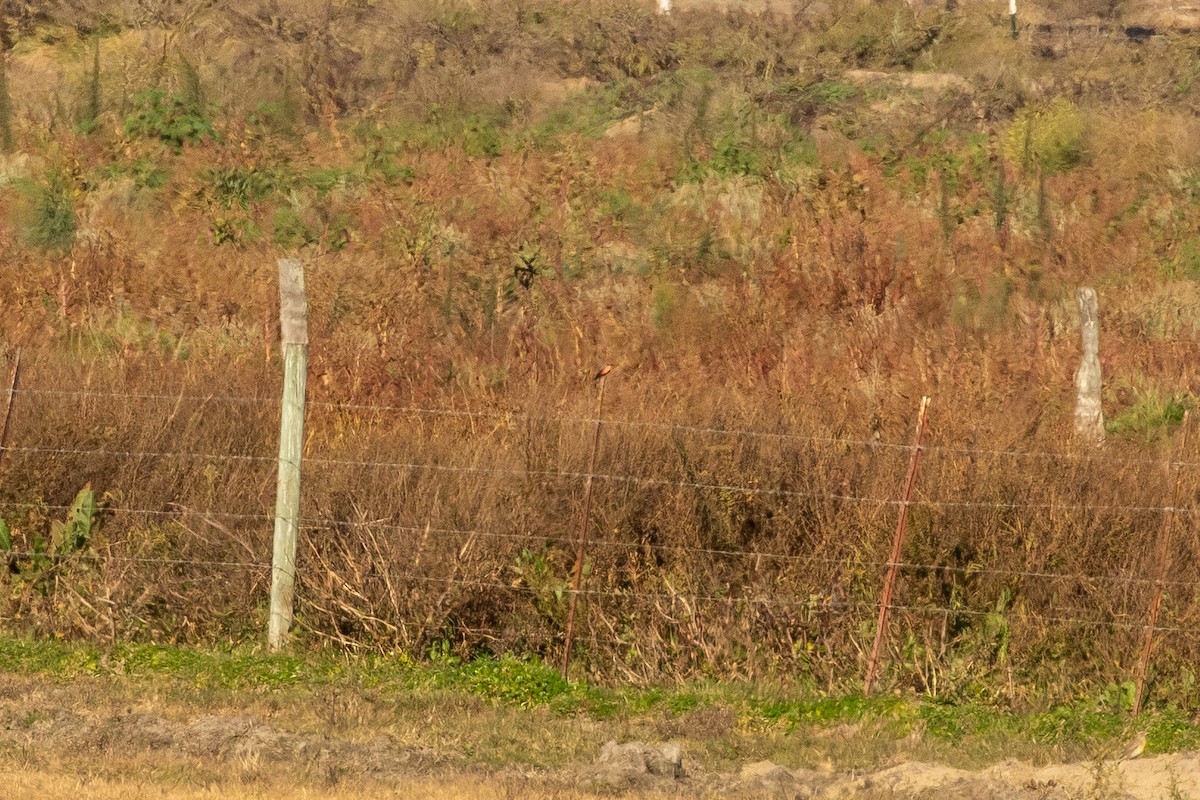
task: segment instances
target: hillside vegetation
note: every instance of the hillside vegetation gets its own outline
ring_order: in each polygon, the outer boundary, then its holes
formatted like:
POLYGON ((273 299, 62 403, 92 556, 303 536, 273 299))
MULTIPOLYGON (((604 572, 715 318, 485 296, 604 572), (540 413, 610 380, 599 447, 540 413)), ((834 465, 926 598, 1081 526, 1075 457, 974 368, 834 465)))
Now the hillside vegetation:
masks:
POLYGON ((19 630, 108 641, 246 641, 262 636, 269 561, 279 383, 276 258, 304 259, 310 300, 310 407, 299 607, 302 643, 447 655, 559 653, 595 405, 592 373, 611 362, 597 484, 578 669, 600 676, 652 681, 664 673, 789 678, 827 691, 856 685, 862 671, 919 397, 932 395, 930 449, 919 478, 885 679, 889 687, 1021 705, 1097 693, 1126 705, 1166 507, 1180 507, 1152 691, 1156 701, 1194 703, 1198 566, 1192 529, 1196 439, 1178 431, 1194 400, 1200 314, 1200 64, 1196 37, 1168 32, 1137 44, 1121 34, 1120 7, 1051 7, 1040 14, 1089 23, 1009 37, 1007 16, 971 3, 953 11, 889 1, 766 13, 683 4, 668 18, 639 2, 342 0, 328 3, 73 3, 9 4, 4 41, 8 105, 0 104, 0 274, 7 304, 0 329, 10 366, 18 346, 26 360, 0 483, 10 565, 0 617, 19 630), (1070 441, 1078 347, 1075 291, 1098 289, 1109 442, 1097 452, 1070 441), (1178 483, 1161 465, 1179 451, 1178 483))

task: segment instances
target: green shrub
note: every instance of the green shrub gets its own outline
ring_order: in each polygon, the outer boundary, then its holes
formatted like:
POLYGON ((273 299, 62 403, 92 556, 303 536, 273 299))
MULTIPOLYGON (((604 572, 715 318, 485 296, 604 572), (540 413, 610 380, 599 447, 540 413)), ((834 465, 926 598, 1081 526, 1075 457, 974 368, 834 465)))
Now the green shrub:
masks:
POLYGON ((496 122, 484 114, 473 114, 462 120, 454 138, 458 140, 468 155, 474 157, 496 157, 502 154, 502 147, 500 130, 496 122))
POLYGON ((207 176, 213 199, 226 209, 237 207, 245 209, 264 199, 276 191, 279 185, 278 178, 270 172, 251 167, 232 166, 234 167, 214 167, 209 170, 207 176))
POLYGON ((100 526, 99 512, 100 508, 93 490, 89 484, 78 492, 69 510, 65 521, 55 521, 51 523, 50 540, 50 549, 53 554, 59 557, 82 551, 87 548, 100 526))
POLYGON ((1021 164, 1026 173, 1039 170, 1047 174, 1066 172, 1088 160, 1088 122, 1085 115, 1068 99, 1057 98, 1044 106, 1023 108, 1016 116, 1004 135, 1004 154, 1010 162, 1021 164))
POLYGON ((318 232, 308 225, 302 217, 290 206, 282 206, 275 213, 272 219, 272 226, 273 230, 272 241, 281 247, 293 249, 316 243, 319 239, 318 232))
POLYGON ((29 536, 25 551, 18 552, 13 541, 12 530, 6 520, 0 520, 0 552, 4 553, 8 570, 19 594, 27 586, 43 588, 46 580, 52 576, 51 569, 65 559, 87 551, 102 524, 101 507, 90 484, 79 491, 73 501, 64 520, 51 521, 48 538, 37 532, 29 536))
POLYGON ((355 218, 348 213, 342 212, 334 215, 325 222, 325 235, 327 246, 334 251, 339 251, 348 246, 354 239, 355 218))
POLYGON ((1187 395, 1165 395, 1154 389, 1135 390, 1134 402, 1118 414, 1105 421, 1105 429, 1109 434, 1147 441, 1153 440, 1167 434, 1181 424, 1186 413, 1195 406, 1194 398, 1187 395))
POLYGON ((852 84, 836 81, 822 81, 809 85, 802 93, 813 101, 818 103, 822 106, 833 106, 858 95, 858 88, 852 84))
MULTIPOLYGON (((543 144, 556 138, 571 134, 578 134, 597 139, 614 124, 636 112, 646 110, 651 107, 642 96, 643 86, 629 79, 620 79, 611 82, 594 85, 580 91, 569 94, 547 112, 541 120, 528 129, 527 138, 536 144, 543 144)), ((670 91, 681 92, 682 82, 676 73, 660 83, 668 95, 666 105, 670 105, 670 91)))
POLYGON ((310 171, 305 177, 307 183, 311 184, 319 196, 323 197, 336 188, 342 188, 349 185, 352 179, 352 174, 347 170, 336 168, 317 168, 310 171))
POLYGON ((106 178, 130 178, 138 189, 158 189, 165 185, 169 177, 169 172, 154 162, 146 158, 136 158, 126 164, 111 164, 102 169, 99 173, 106 178))
POLYGON ((212 240, 214 245, 252 243, 262 241, 263 233, 260 227, 252 220, 236 215, 226 216, 222 215, 216 218, 211 227, 212 240))
POLYGON ((752 175, 761 176, 764 172, 764 160, 757 148, 753 148, 734 134, 728 133, 718 138, 714 144, 712 155, 706 159, 690 162, 679 177, 680 182, 699 182, 710 176, 721 178, 752 175))
POLYGON ((43 181, 26 185, 27 217, 25 224, 27 241, 30 245, 48 250, 69 250, 74 242, 76 230, 76 218, 74 204, 75 185, 71 177, 63 168, 51 168, 43 181))
POLYGON ((867 65, 911 67, 922 53, 935 41, 940 30, 936 14, 932 8, 917 14, 906 4, 893 0, 867 4, 853 4, 837 15, 836 22, 821 34, 818 43, 819 48, 856 64, 867 65))
MULTIPOLYGON (((363 145, 363 161, 362 174, 369 178, 378 176, 386 183, 411 183, 415 176, 413 168, 399 161, 402 139, 396 132, 376 123, 368 125, 364 124, 355 129, 355 136, 363 145)), ((327 192, 333 185, 322 186, 322 182, 334 181, 340 183, 347 183, 351 173, 344 170, 330 169, 318 169, 309 174, 318 191, 327 192)))
POLYGON ((1179 244, 1176 254, 1166 259, 1162 265, 1162 271, 1167 278, 1187 278, 1194 281, 1200 282, 1200 237, 1192 237, 1179 244))
POLYGON ((125 134, 159 140, 179 152, 185 144, 198 142, 206 138, 216 138, 216 133, 202 107, 184 98, 159 89, 150 89, 137 94, 134 99, 135 110, 126 117, 124 124, 125 134))

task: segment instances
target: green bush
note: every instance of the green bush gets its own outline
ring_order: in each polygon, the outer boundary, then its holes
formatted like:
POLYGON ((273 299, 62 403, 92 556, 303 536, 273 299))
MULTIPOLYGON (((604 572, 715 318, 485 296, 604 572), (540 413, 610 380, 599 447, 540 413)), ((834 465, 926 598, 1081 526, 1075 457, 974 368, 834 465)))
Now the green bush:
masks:
POLYGON ((284 248, 293 249, 316 243, 319 239, 318 232, 308 225, 300 215, 290 206, 282 206, 273 215, 272 224, 273 232, 272 239, 274 243, 284 248))
POLYGON ((49 170, 44 180, 27 185, 25 191, 27 201, 26 238, 30 245, 48 250, 69 250, 74 242, 76 231, 76 218, 74 204, 75 185, 70 175, 60 167, 49 170))
POLYGON ((336 188, 343 188, 351 184, 354 175, 349 171, 337 168, 317 168, 312 170, 305 176, 305 180, 316 190, 319 196, 324 197, 336 188))
POLYGON ((210 229, 213 245, 253 243, 263 240, 263 232, 253 220, 235 215, 226 216, 221 214, 214 221, 210 229))
POLYGON ((858 65, 895 66, 911 68, 918 58, 937 38, 940 28, 936 12, 931 8, 917 14, 908 5, 897 0, 885 0, 877 3, 848 5, 836 18, 836 22, 819 35, 818 44, 820 49, 858 65))
POLYGON ((216 133, 202 106, 160 89, 151 89, 139 93, 134 97, 135 110, 126 117, 124 124, 125 134, 159 140, 178 151, 186 144, 198 142, 205 138, 216 139, 216 133))
POLYGON ((51 569, 68 557, 87 552, 102 523, 101 506, 90 484, 79 490, 64 520, 51 520, 48 538, 37 532, 29 536, 25 551, 19 551, 15 546, 11 529, 6 520, 0 519, 0 553, 4 553, 8 571, 16 593, 22 592, 29 586, 45 589, 45 581, 52 576, 51 569))
POLYGON ((1186 278, 1200 283, 1200 237, 1192 237, 1179 244, 1176 254, 1166 259, 1162 265, 1162 271, 1167 278, 1186 278))
MULTIPOLYGON (((377 176, 387 183, 411 183, 415 176, 413 168, 399 161, 402 141, 396 132, 377 124, 361 125, 355 129, 355 136, 363 145, 363 161, 362 174, 369 178, 377 176)), ((335 185, 347 184, 351 176, 348 171, 333 169, 318 169, 309 174, 318 191, 325 193, 335 185)))
POLYGON ((1109 434, 1148 441, 1158 438, 1177 428, 1183 421, 1185 414, 1196 405, 1192 397, 1185 395, 1165 395, 1154 389, 1143 389, 1136 392, 1134 402, 1118 414, 1105 421, 1105 429, 1109 434))
POLYGON ((496 157, 502 154, 502 145, 500 129, 496 121, 483 114, 472 114, 460 122, 456 130, 452 130, 452 138, 458 140, 468 155, 474 157, 496 157))
POLYGON ((280 186, 277 177, 269 172, 250 167, 214 167, 209 170, 207 176, 213 199, 226 209, 237 207, 245 209, 264 199, 273 193, 280 186))
POLYGON ((1047 174, 1066 172, 1088 160, 1088 122, 1085 115, 1068 99, 1057 98, 1044 106, 1023 108, 1016 116, 1004 135, 1004 153, 1009 162, 1021 164, 1026 172, 1041 171, 1047 174))
POLYGON ((122 164, 112 164, 103 168, 99 173, 105 178, 130 178, 138 189, 158 189, 165 185, 169 177, 168 171, 147 158, 136 158, 129 162, 122 164))

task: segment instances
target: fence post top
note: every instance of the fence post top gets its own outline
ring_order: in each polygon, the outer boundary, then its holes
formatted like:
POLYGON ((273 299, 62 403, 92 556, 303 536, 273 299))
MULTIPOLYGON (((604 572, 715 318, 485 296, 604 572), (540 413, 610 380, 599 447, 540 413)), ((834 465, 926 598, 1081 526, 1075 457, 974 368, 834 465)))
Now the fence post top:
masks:
POLYGON ((304 283, 303 264, 300 259, 290 258, 280 258, 277 263, 279 272, 281 340, 284 345, 307 345, 307 304, 304 283))

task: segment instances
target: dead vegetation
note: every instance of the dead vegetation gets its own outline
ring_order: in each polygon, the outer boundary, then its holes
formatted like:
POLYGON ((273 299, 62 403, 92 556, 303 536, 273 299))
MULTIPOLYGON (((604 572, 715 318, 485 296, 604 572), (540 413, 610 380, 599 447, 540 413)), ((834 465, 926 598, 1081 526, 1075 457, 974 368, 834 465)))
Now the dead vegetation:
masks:
MULTIPOLYGON (((933 445, 919 484, 888 679, 897 688, 1033 705, 1110 687, 1117 704, 1139 637, 1169 485, 1162 468, 1193 395, 1198 296, 1194 41, 1174 35, 1149 46, 1084 38, 1051 58, 975 9, 948 14, 889 3, 781 17, 689 10, 662 19, 633 3, 411 4, 310 4, 283 15, 273 4, 56 7, 12 16, 8 70, 18 151, 1 162, 6 345, 25 347, 27 366, 1 485, 14 545, 3 619, 27 631, 100 640, 239 641, 261 635, 270 540, 277 402, 274 258, 294 252, 307 261, 313 344, 299 619, 307 637, 349 649, 556 654, 561 636, 597 365, 615 362, 595 506, 581 670, 640 681, 666 674, 788 675, 824 691, 850 686, 860 673, 918 397, 933 394, 933 445), (1077 352, 1071 296, 1084 282, 1100 289, 1110 443, 1100 455, 1071 449, 1070 385, 1077 352), (78 548, 38 555, 36 543, 87 483, 105 500, 102 523, 78 548), (864 69, 910 77, 863 82, 864 69)), ((1194 537, 1177 536, 1163 641, 1156 655, 1155 695, 1188 703, 1196 617, 1194 537)), ((1191 438, 1181 496, 1195 492, 1191 438)))

